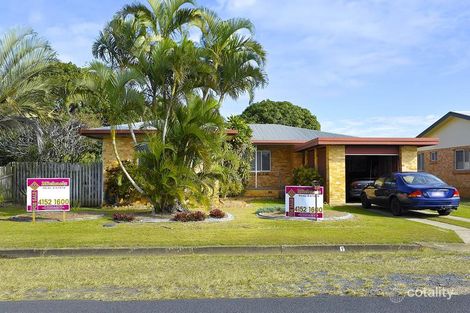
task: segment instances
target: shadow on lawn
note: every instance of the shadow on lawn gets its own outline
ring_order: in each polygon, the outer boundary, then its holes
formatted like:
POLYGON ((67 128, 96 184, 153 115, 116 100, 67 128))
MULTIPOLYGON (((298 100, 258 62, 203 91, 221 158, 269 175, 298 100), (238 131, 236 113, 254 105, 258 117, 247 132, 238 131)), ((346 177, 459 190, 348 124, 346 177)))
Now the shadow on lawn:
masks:
POLYGON ((439 213, 425 210, 422 211, 418 210, 414 210, 406 211, 400 216, 393 216, 391 213, 389 208, 381 207, 373 205, 371 209, 365 209, 359 204, 350 204, 348 205, 331 208, 338 211, 347 212, 359 215, 373 216, 377 216, 389 218, 421 218, 423 219, 439 217, 439 213))

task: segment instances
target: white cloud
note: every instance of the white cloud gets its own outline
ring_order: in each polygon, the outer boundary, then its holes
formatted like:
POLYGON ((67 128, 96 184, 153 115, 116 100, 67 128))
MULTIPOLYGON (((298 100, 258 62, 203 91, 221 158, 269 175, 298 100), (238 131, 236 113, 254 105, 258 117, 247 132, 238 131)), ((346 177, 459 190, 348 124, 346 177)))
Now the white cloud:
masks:
MULTIPOLYGON (((276 76, 283 76, 290 80, 301 71, 310 71, 316 78, 304 80, 316 87, 345 88, 362 86, 376 77, 406 67, 418 66, 428 58, 436 58, 436 50, 447 54, 446 42, 454 39, 448 33, 458 28, 465 15, 455 11, 455 5, 446 6, 450 1, 431 0, 427 1, 409 0, 384 1, 368 0, 361 1, 323 0, 310 1, 302 0, 238 1, 222 0, 218 1, 229 16, 237 15, 251 18, 258 29, 258 36, 269 52, 269 64, 286 64, 285 69, 277 68, 276 76), (302 67, 294 67, 297 62, 302 67)), ((470 39, 465 46, 466 50, 454 49, 455 53, 461 54, 461 64, 457 65, 457 70, 470 65, 463 51, 468 51, 470 47, 470 39)), ((461 40, 457 40, 455 45, 462 46, 461 40)))
POLYGON ((219 8, 226 8, 230 10, 239 10, 247 8, 252 7, 256 4, 257 0, 217 0, 218 5, 219 3, 219 8))
POLYGON ((58 53, 61 60, 65 62, 73 62, 82 67, 92 60, 91 49, 92 45, 103 25, 93 22, 83 21, 81 22, 72 23, 65 25, 58 25, 50 27, 45 30, 45 35, 50 41, 53 47, 58 53))
POLYGON ((337 133, 363 137, 415 137, 442 116, 428 115, 421 116, 417 115, 411 116, 377 116, 360 119, 342 119, 334 121, 324 121, 322 124, 322 130, 337 133))

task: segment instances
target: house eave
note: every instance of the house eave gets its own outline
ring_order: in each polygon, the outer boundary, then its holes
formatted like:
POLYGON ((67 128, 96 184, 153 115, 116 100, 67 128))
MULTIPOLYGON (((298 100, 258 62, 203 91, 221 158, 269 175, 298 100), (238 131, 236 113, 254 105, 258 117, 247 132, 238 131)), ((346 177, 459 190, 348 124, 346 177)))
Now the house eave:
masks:
POLYGON ((398 138, 376 137, 319 137, 298 146, 296 149, 298 152, 314 148, 318 146, 335 145, 384 145, 415 146, 419 147, 436 145, 440 142, 438 138, 398 138))

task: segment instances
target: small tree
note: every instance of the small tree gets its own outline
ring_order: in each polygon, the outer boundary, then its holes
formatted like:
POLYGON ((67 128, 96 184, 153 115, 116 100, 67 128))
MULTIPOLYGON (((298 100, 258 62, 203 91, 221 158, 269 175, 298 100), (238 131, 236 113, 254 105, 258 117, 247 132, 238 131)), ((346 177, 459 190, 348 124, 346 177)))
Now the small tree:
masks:
POLYGON ((312 185, 314 181, 316 181, 321 184, 323 183, 323 180, 319 173, 313 168, 307 167, 298 167, 300 168, 295 168, 293 171, 293 182, 295 185, 304 186, 310 186, 312 185))
POLYGON ((90 104, 96 102, 95 105, 99 106, 111 124, 111 135, 113 151, 117 161, 122 170, 133 186, 139 193, 144 194, 143 190, 136 182, 126 169, 120 156, 116 143, 116 125, 130 121, 140 116, 145 102, 144 96, 138 88, 140 79, 142 79, 140 73, 132 69, 113 69, 99 62, 95 62, 91 65, 89 73, 83 83, 89 90, 93 91, 92 97, 87 94, 82 95, 84 101, 90 104))
POLYGON ((268 99, 252 104, 245 109, 241 115, 248 123, 271 124, 278 124, 296 127, 307 128, 307 129, 320 130, 320 124, 317 120, 316 116, 312 114, 309 110, 285 101, 280 102, 272 101, 268 99))
POLYGON ((42 142, 44 148, 41 152, 37 144, 36 136, 32 127, 27 125, 21 128, 0 130, 0 165, 6 164, 10 162, 69 162, 73 163, 78 162, 90 162, 99 160, 101 155, 101 144, 97 141, 80 135, 78 130, 86 125, 74 117, 64 122, 55 121, 39 125, 43 131, 42 142))
POLYGON ((236 130, 237 134, 227 139, 223 146, 224 152, 224 162, 223 160, 224 177, 221 182, 220 191, 222 196, 232 196, 239 195, 244 189, 249 180, 251 168, 251 162, 254 152, 254 147, 251 143, 252 131, 248 124, 239 116, 230 116, 226 124, 226 128, 236 130))

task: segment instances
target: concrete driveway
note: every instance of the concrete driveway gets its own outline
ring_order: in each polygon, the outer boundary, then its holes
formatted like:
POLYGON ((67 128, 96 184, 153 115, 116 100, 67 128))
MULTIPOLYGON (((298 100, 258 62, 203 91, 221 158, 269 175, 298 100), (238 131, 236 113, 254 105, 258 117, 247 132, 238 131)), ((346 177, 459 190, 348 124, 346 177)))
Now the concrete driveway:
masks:
POLYGON ((380 207, 374 205, 371 209, 364 209, 375 213, 390 217, 397 218, 404 218, 410 221, 421 223, 445 229, 454 231, 462 240, 466 244, 470 244, 470 229, 463 227, 450 224, 444 222, 440 222, 427 219, 430 217, 437 217, 442 218, 445 222, 445 219, 449 219, 461 221, 468 222, 470 223, 470 219, 466 218, 451 216, 440 216, 436 213, 432 213, 427 211, 414 211, 412 210, 405 213, 401 217, 396 217, 392 215, 389 209, 380 207))

